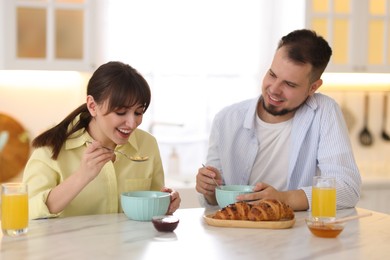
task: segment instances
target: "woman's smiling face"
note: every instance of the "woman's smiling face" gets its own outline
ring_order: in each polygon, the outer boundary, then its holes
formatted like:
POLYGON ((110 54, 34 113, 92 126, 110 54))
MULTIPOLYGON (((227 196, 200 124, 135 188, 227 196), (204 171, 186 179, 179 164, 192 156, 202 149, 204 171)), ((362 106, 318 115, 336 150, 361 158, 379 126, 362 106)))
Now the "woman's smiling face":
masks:
POLYGON ((262 88, 262 104, 258 106, 259 115, 264 121, 272 123, 285 121, 293 117, 296 110, 305 102, 307 98, 315 92, 322 83, 322 80, 318 80, 312 83, 310 81, 312 65, 308 64, 302 64, 292 61, 287 55, 285 47, 282 47, 276 51, 271 67, 264 77, 262 88))
MULTIPOLYGON (((120 108, 108 113, 107 114, 108 105, 106 101, 102 105, 92 104, 93 108, 93 118, 91 122, 89 127, 89 131, 93 138, 100 141, 104 146, 111 147, 117 145, 125 144, 128 140, 133 131, 139 126, 142 122, 144 111, 144 106, 140 105, 136 105, 132 107, 128 108, 120 108)), ((94 102, 93 100, 90 102, 94 102)))

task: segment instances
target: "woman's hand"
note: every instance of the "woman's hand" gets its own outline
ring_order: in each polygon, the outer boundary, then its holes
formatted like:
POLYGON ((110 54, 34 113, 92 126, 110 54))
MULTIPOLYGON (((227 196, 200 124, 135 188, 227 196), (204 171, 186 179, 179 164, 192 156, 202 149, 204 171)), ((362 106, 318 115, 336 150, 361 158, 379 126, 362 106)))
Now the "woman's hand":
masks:
POLYGON ((205 167, 199 168, 198 173, 196 177, 196 191, 204 195, 204 196, 208 203, 212 205, 216 205, 217 204, 215 196, 215 189, 217 185, 216 184, 213 179, 214 178, 216 182, 220 185, 222 185, 222 180, 220 172, 215 168, 211 166, 207 166, 205 167))
POLYGON ((89 179, 91 181, 98 175, 105 164, 116 157, 113 151, 103 148, 99 141, 93 141, 87 148, 84 153, 82 157, 80 167, 78 173, 86 175, 89 179))
POLYGON ((164 187, 160 190, 163 192, 168 192, 170 193, 170 197, 171 201, 167 212, 166 214, 170 215, 174 213, 180 206, 181 200, 180 196, 178 192, 166 187, 164 187))

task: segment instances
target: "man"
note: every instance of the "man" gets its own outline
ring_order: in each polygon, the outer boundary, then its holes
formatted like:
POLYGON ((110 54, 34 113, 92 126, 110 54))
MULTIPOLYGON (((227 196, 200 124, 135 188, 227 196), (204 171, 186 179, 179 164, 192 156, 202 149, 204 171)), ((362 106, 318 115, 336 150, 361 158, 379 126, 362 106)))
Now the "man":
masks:
POLYGON ((286 203, 296 210, 308 210, 311 205, 311 188, 313 176, 318 175, 336 177, 337 208, 354 207, 359 199, 361 179, 353 154, 345 122, 340 109, 336 102, 329 97, 315 92, 322 84, 321 76, 329 61, 332 51, 327 42, 313 31, 304 29, 291 32, 280 40, 270 68, 264 76, 261 95, 255 99, 241 102, 228 107, 217 114, 214 120, 210 136, 206 167, 200 168, 196 178, 196 190, 201 194, 207 204, 216 205, 214 177, 219 184, 247 184, 255 186, 253 193, 241 195, 236 199, 243 200, 257 200, 265 198, 277 199, 286 203))

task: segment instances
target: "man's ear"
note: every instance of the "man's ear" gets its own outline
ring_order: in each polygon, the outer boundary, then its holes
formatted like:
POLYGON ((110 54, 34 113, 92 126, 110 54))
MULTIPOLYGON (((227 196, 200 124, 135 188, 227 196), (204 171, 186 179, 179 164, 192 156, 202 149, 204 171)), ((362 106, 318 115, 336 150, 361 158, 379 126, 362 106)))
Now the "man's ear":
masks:
POLYGON ((95 103, 93 96, 89 95, 88 94, 86 102, 87 108, 92 116, 93 117, 95 117, 97 113, 96 111, 97 107, 96 101, 95 103))
POLYGON ((318 80, 312 83, 310 87, 309 95, 313 95, 322 84, 323 83, 322 79, 318 79, 318 80))

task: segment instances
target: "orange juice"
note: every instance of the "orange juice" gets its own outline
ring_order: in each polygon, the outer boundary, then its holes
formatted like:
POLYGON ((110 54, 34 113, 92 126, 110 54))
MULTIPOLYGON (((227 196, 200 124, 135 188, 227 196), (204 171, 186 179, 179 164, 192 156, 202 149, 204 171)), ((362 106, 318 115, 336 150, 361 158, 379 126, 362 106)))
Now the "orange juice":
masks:
POLYGON ((17 193, 13 194, 2 194, 1 199, 2 197, 2 204, 1 208, 2 222, 1 220, 3 230, 20 230, 24 229, 28 227, 28 197, 27 193, 17 193))
POLYGON ((312 216, 315 217, 327 217, 332 218, 336 216, 336 189, 334 188, 324 188, 312 187, 312 216))

